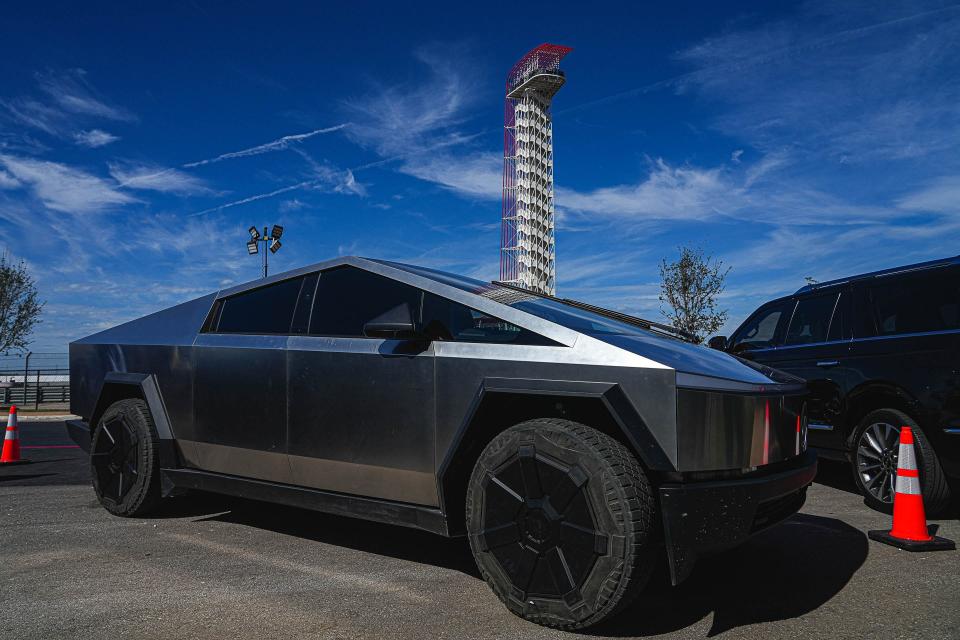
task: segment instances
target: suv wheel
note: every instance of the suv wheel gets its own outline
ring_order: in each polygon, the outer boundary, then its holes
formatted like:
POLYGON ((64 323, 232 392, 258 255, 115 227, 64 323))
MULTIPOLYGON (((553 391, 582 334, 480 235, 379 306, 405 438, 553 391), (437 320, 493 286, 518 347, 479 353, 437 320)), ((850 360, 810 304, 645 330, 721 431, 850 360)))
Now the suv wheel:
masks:
POLYGON ((950 503, 950 491, 945 477, 935 454, 928 440, 914 420, 902 412, 892 409, 881 409, 868 414, 860 423, 854 432, 852 459, 855 483, 869 507, 882 511, 889 511, 893 503, 899 447, 900 426, 910 426, 914 434, 915 448, 924 502, 928 515, 934 515, 944 510, 950 503))
POLYGON ((140 399, 125 399, 110 405, 98 423, 91 438, 91 466, 93 487, 100 503, 106 510, 115 515, 128 517, 144 515, 156 507, 160 499, 158 438, 152 417, 146 404, 140 399))
POLYGON ((517 615, 542 625, 567 629, 581 629, 604 620, 629 604, 646 585, 657 556, 655 540, 657 528, 656 505, 650 485, 635 456, 617 441, 590 427, 560 419, 538 419, 519 424, 498 435, 482 452, 474 468, 467 491, 466 516, 470 546, 482 574, 497 596, 517 615))

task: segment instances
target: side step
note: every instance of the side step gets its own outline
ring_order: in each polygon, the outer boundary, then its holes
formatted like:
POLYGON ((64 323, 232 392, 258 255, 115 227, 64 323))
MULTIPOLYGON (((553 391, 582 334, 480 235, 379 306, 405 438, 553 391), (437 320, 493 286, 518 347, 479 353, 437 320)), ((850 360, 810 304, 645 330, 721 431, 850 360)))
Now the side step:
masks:
POLYGON ((192 489, 281 504, 322 512, 420 529, 445 536, 449 535, 446 518, 439 509, 409 504, 348 495, 191 469, 161 469, 165 489, 171 482, 173 488, 192 489))

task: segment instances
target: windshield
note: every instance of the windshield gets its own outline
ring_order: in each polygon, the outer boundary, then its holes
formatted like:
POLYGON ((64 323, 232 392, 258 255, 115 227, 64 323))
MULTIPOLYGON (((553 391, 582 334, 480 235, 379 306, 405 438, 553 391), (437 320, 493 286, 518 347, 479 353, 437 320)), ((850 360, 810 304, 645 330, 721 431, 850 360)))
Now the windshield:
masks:
POLYGON ((482 295, 544 319, 583 333, 598 335, 640 335, 644 332, 642 328, 571 306, 559 301, 540 297, 533 293, 526 293, 480 280, 423 267, 384 261, 379 261, 457 288, 475 294, 482 295))

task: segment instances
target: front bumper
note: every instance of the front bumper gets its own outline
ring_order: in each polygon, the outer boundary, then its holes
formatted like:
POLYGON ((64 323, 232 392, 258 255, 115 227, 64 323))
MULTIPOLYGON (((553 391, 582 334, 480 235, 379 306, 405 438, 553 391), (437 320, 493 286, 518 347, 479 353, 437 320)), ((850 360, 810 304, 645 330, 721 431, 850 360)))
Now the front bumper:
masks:
POLYGON ((781 521, 799 510, 804 502, 807 488, 813 481, 817 468, 816 454, 808 451, 790 464, 787 469, 764 475, 751 475, 741 479, 661 485, 659 493, 672 584, 677 585, 688 577, 698 557, 737 546, 755 533, 781 521))
POLYGON ((90 452, 91 434, 87 423, 81 420, 66 420, 66 429, 69 436, 84 452, 90 452))

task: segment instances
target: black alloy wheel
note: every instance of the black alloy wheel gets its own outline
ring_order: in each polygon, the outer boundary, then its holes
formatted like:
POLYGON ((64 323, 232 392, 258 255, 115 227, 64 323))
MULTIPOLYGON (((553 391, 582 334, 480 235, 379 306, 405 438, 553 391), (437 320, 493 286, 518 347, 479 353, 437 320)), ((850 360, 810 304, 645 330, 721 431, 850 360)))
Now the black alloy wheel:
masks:
POLYGON ((104 413, 97 425, 92 436, 90 457, 93 487, 102 506, 114 515, 125 516, 136 516, 146 514, 156 506, 160 498, 156 429, 146 404, 138 399, 127 399, 112 404, 104 413))
POLYGON ((595 429, 565 420, 539 419, 516 425, 496 437, 481 454, 472 475, 467 497, 467 525, 472 551, 485 580, 513 613, 542 625, 568 629, 581 629, 601 622, 631 602, 647 582, 655 557, 655 504, 649 484, 636 458, 620 443, 595 429))

